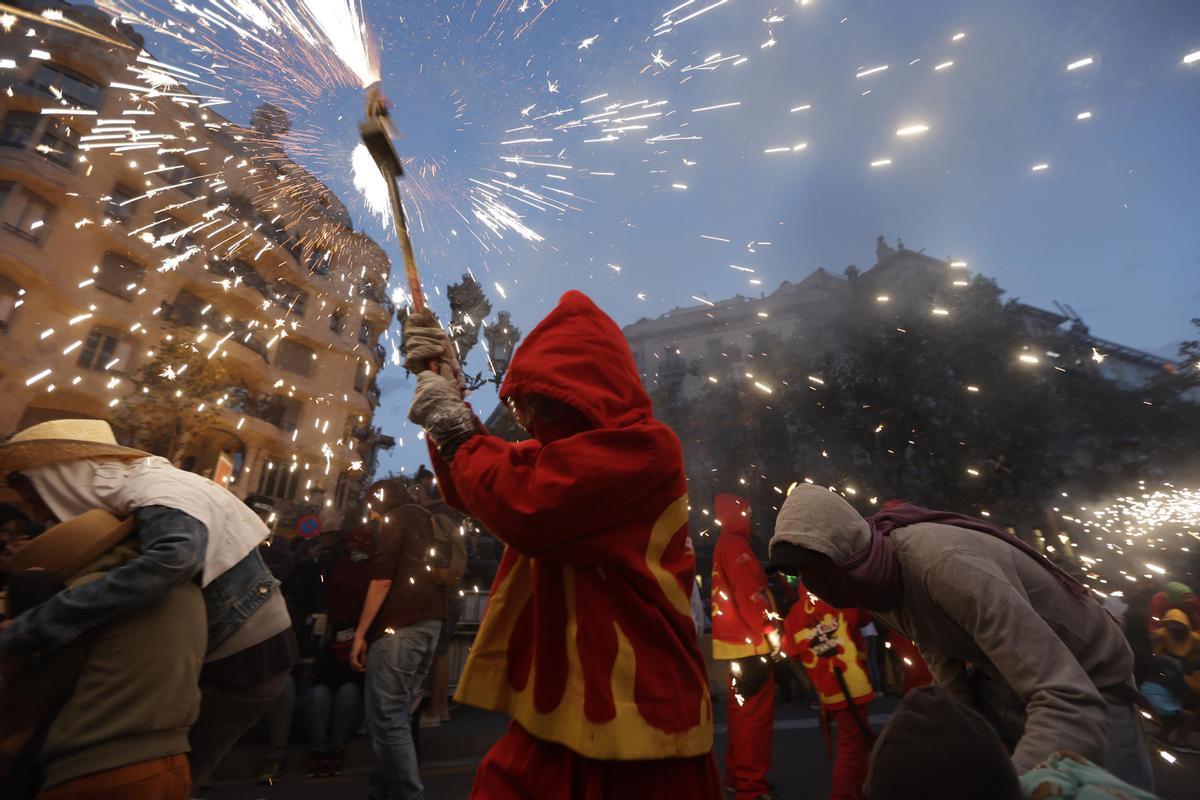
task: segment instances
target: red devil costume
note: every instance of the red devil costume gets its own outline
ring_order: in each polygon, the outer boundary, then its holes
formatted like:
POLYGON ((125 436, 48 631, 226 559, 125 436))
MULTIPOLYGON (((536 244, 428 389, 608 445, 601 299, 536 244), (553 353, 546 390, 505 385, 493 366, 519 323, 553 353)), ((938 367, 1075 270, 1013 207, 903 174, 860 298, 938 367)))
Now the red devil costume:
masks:
POLYGON ((586 429, 561 436, 549 426, 533 428, 536 439, 514 444, 479 431, 460 442, 447 464, 445 446, 434 452, 434 464, 447 502, 479 520, 508 546, 493 584, 491 598, 455 697, 459 702, 512 715, 511 731, 491 749, 477 772, 472 798, 719 798, 718 779, 712 753, 712 718, 705 668, 696 644, 689 602, 694 573, 681 445, 669 428, 655 420, 626 341, 615 323, 582 293, 569 292, 517 350, 500 393, 505 400, 539 395, 564 403, 587 418, 586 429))
POLYGON ((823 717, 836 723, 836 738, 831 797, 835 800, 859 800, 864 797, 862 788, 866 778, 871 745, 867 717, 867 704, 875 697, 865 663, 865 650, 858 628, 870 619, 855 610, 837 609, 801 588, 799 600, 793 605, 786 619, 783 649, 785 653, 803 666, 820 697, 823 717))
POLYGON ((764 571, 750 546, 750 507, 747 499, 731 494, 720 494, 715 499, 715 515, 722 529, 713 553, 712 594, 713 658, 730 662, 730 685, 727 697, 728 736, 725 763, 725 785, 736 793, 736 800, 755 800, 770 791, 767 776, 770 768, 773 731, 775 686, 772 662, 762 660, 774 649, 768 637, 777 630, 773 617, 775 610, 764 571))

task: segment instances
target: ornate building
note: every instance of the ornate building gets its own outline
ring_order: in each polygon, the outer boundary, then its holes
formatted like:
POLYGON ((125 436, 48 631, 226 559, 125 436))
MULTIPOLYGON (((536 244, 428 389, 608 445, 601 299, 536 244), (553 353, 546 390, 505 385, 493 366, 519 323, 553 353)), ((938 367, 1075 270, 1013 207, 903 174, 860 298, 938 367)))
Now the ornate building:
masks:
MULTIPOLYGON (((877 263, 865 272, 851 266, 843 278, 820 267, 798 282, 784 281, 774 292, 755 298, 739 296, 706 305, 678 308, 653 319, 644 319, 623 328, 649 391, 662 382, 681 381, 685 395, 693 395, 703 388, 704 378, 689 373, 689 367, 699 359, 708 365, 741 363, 761 352, 773 336, 786 341, 805 331, 804 327, 830 299, 846 290, 848 279, 859 280, 882 298, 898 299, 902 294, 931 289, 930 301, 967 284, 966 264, 948 258, 944 260, 905 248, 902 241, 893 249, 880 236, 876 246, 877 263)), ((1060 306, 1060 314, 1021 303, 1014 303, 1033 348, 1051 333, 1067 331, 1106 355, 1099 372, 1125 386, 1141 386, 1168 367, 1167 359, 1093 336, 1069 306, 1060 306)))
POLYGON ((286 115, 270 106, 254 114, 254 127, 242 127, 215 114, 203 80, 193 94, 185 70, 158 63, 143 51, 140 37, 99 10, 60 3, 20 3, 27 16, 0 16, 0 437, 46 419, 77 416, 123 420, 123 439, 141 447, 152 441, 178 465, 226 482, 237 495, 271 497, 285 522, 300 513, 318 513, 326 527, 337 526, 374 468, 376 451, 393 443, 371 424, 380 396, 374 377, 386 360, 380 336, 389 326, 394 309, 385 291, 391 264, 379 245, 352 229, 349 214, 329 189, 287 157, 276 139, 287 129, 286 115), (174 414, 180 435, 151 440, 149 415, 174 414), (189 354, 187 381, 178 365, 159 363, 175 352, 189 354), (202 387, 203 396, 188 398, 185 387, 202 387))

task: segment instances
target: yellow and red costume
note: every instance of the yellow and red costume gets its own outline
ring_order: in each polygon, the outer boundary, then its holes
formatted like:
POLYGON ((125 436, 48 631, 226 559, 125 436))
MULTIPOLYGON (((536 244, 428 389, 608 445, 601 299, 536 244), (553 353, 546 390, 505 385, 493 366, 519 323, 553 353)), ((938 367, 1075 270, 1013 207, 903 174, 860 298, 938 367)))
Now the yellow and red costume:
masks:
POLYGON ((835 722, 837 743, 834 758, 831 799, 836 800, 859 800, 864 797, 862 788, 866 778, 871 746, 863 730, 867 723, 867 704, 875 697, 865 660, 865 648, 858 629, 870 618, 854 609, 838 609, 809 593, 801 586, 798 599, 789 612, 784 625, 783 652, 802 665, 820 697, 823 715, 835 722))
POLYGON ((543 443, 533 439, 515 444, 481 433, 461 446, 447 465, 434 453, 435 467, 447 502, 481 522, 507 545, 484 617, 455 696, 459 702, 512 715, 511 731, 492 748, 478 770, 472 798, 720 797, 712 754, 712 715, 705 668, 696 643, 689 602, 694 573, 681 445, 675 435, 654 417, 627 343, 617 326, 584 294, 568 291, 554 311, 530 333, 513 358, 501 392, 502 399, 540 394, 571 406, 586 417, 591 428, 543 443))
POLYGON ((728 733, 725 760, 725 784, 735 795, 735 800, 755 800, 771 790, 767 777, 771 763, 775 695, 774 664, 762 659, 773 650, 767 635, 776 631, 775 610, 766 575, 750 544, 750 506, 747 499, 733 494, 719 494, 714 501, 714 513, 721 531, 713 553, 712 590, 712 638, 714 659, 731 662, 727 700, 728 733))

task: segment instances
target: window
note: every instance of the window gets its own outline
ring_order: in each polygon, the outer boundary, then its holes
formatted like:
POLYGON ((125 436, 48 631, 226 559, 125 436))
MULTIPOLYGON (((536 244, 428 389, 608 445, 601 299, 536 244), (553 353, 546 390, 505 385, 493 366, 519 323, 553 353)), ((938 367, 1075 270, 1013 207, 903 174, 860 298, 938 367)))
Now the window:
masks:
POLYGON ((175 299, 174 303, 170 305, 167 313, 169 318, 189 327, 200 328, 204 323, 204 317, 205 309, 211 309, 211 304, 188 290, 184 289, 179 292, 175 299))
POLYGON ((287 500, 294 499, 299 482, 300 471, 295 462, 287 461, 281 458, 267 460, 263 465, 259 480, 258 493, 264 496, 287 500))
POLYGON ((329 314, 329 318, 330 330, 336 334, 341 334, 344 326, 344 312, 340 310, 335 310, 329 314))
POLYGON ((77 135, 69 126, 59 119, 51 117, 47 123, 36 149, 42 155, 48 160, 63 167, 70 168, 74 166, 77 147, 77 135))
POLYGON ((335 507, 341 509, 346 507, 351 500, 355 489, 359 487, 359 481, 350 471, 344 471, 339 475, 336 486, 334 501, 335 507))
POLYGON ((322 276, 326 276, 330 274, 331 270, 330 261, 331 251, 321 251, 313 250, 310 254, 309 259, 305 262, 309 269, 310 273, 322 276))
POLYGON ((98 268, 94 271, 96 287, 102 290, 126 300, 132 300, 141 284, 146 272, 145 268, 126 257, 111 252, 105 254, 98 268))
POLYGON ((722 353, 722 341, 718 338, 706 340, 706 360, 713 364, 719 363, 722 353))
POLYGON ((88 335, 77 362, 83 368, 103 372, 114 370, 126 372, 130 366, 128 362, 132 352, 132 344, 123 338, 121 333, 109 329, 95 328, 88 335))
POLYGON ((35 74, 28 80, 28 85, 52 97, 56 97, 56 92, 69 102, 86 108, 99 109, 104 92, 98 83, 74 71, 60 65, 48 63, 38 64, 35 74))
POLYGON ((150 229, 155 237, 154 247, 164 247, 177 254, 185 252, 196 245, 194 241, 188 234, 180 234, 187 226, 180 220, 172 216, 168 216, 150 229))
POLYGON ((755 355, 765 355, 769 347, 769 337, 767 332, 763 331, 756 331, 752 333, 752 345, 755 355))
POLYGON ((137 191, 123 184, 117 184, 112 190, 106 212, 108 216, 119 222, 128 223, 132 217, 136 203, 134 198, 138 197, 137 191))
POLYGON ((371 325, 365 321, 363 321, 360 326, 359 337, 359 342, 365 344, 369 344, 373 334, 373 330, 371 325))
POLYGON ((0 331, 6 331, 13 314, 20 301, 20 291, 17 285, 5 276, 0 275, 0 331))
POLYGON ((284 431, 290 433, 296 430, 300 423, 303 404, 298 400, 294 398, 284 396, 280 396, 279 399, 281 411, 281 419, 278 427, 284 431))
POLYGON ((364 392, 368 381, 367 372, 367 365, 363 364, 360 368, 356 368, 354 384, 354 390, 361 393, 364 392))
POLYGON ((303 376, 310 376, 313 367, 314 352, 309 348, 297 342, 285 338, 279 344, 276 355, 276 365, 282 369, 303 376))
POLYGON ((159 159, 160 167, 153 171, 165 184, 175 186, 189 196, 193 198, 197 196, 199 187, 198 174, 192 166, 174 153, 162 153, 159 159))
POLYGON ((269 294, 269 287, 265 279, 249 264, 239 259, 220 262, 213 267, 213 271, 220 275, 234 279, 235 284, 245 285, 257 291, 265 297, 269 294))
POLYGON ((0 130, 0 146, 24 149, 33 139, 35 129, 40 121, 40 115, 35 113, 19 111, 10 111, 4 116, 2 126, 0 130))
POLYGON ((304 317, 308 294, 294 285, 284 282, 281 286, 281 290, 276 296, 275 301, 278 306, 288 310, 293 314, 300 318, 304 317))
POLYGON ((22 186, 8 182, 0 182, 0 218, 5 229, 30 241, 40 244, 43 240, 49 223, 53 217, 54 209, 49 202, 22 186))

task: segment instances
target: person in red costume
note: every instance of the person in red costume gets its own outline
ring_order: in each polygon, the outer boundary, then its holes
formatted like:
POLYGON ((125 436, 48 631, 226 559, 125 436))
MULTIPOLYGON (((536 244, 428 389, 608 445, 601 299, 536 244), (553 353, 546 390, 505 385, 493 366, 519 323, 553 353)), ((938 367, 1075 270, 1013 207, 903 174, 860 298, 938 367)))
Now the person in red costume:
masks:
POLYGON ((901 673, 899 687, 901 697, 905 696, 914 689, 934 683, 933 677, 917 645, 911 640, 891 631, 889 635, 890 649, 895 659, 894 665, 901 673))
POLYGON ((858 628, 871 618, 868 614, 852 609, 837 609, 808 592, 801 585, 799 599, 792 607, 784 623, 783 652, 802 665, 820 696, 823 727, 831 722, 837 727, 831 794, 832 800, 860 800, 865 797, 862 788, 867 776, 870 752, 874 737, 869 728, 867 706, 875 698, 865 660, 865 647, 858 628))
POLYGON ((755 800, 774 796, 767 776, 770 768, 773 731, 775 688, 773 655, 779 651, 779 635, 774 621, 777 617, 766 574, 750 546, 750 507, 748 499, 732 494, 719 494, 714 500, 714 512, 721 529, 713 554, 712 589, 712 642, 714 659, 729 662, 730 672, 727 699, 728 736, 725 760, 725 784, 738 800, 755 800))
POLYGON ((510 800, 553 797, 586 800, 679 797, 716 800, 721 793, 712 751, 712 712, 704 664, 697 646, 688 598, 695 576, 681 444, 671 430, 655 419, 628 346, 617 325, 583 294, 569 291, 517 350, 499 394, 534 438, 515 444, 487 434, 464 401, 454 351, 431 313, 410 316, 405 325, 406 364, 420 372, 409 418, 425 428, 440 486, 448 503, 477 519, 507 545, 485 614, 456 693, 459 702, 512 715, 509 731, 488 753, 477 771, 471 797, 475 800, 510 800))

